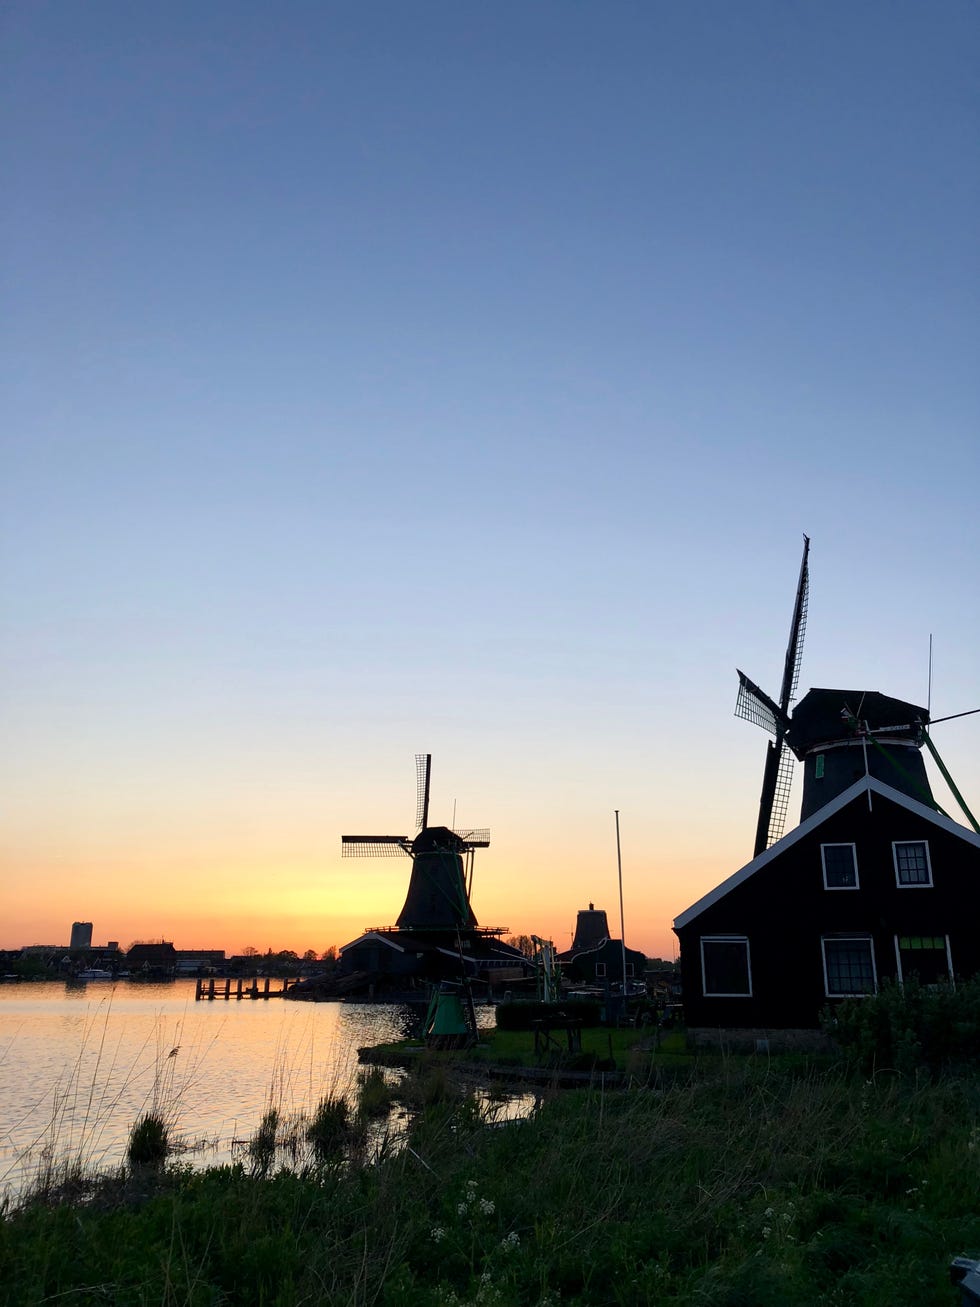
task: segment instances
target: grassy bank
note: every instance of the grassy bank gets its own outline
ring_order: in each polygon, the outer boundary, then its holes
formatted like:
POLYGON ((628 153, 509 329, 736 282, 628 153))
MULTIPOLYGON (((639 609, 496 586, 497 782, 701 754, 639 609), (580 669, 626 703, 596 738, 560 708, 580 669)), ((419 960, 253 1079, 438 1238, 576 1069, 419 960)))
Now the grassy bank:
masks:
POLYGON ((83 1205, 30 1205, 0 1222, 0 1304, 222 1305, 427 1307, 431 1305, 696 1304, 754 1307, 811 1303, 842 1307, 952 1307, 958 1299, 947 1278, 953 1256, 980 1257, 980 1084, 974 1076, 928 1082, 886 1073, 869 1079, 840 1070, 802 1073, 731 1060, 663 1092, 582 1090, 555 1095, 531 1119, 487 1129, 471 1101, 439 1090, 441 1067, 424 1069, 431 1086, 417 1097, 426 1107, 405 1121, 407 1147, 387 1150, 372 1166, 334 1151, 296 1172, 250 1174, 241 1166, 202 1172, 139 1167, 106 1183, 83 1205))
POLYGON ((533 1031, 500 1029, 480 1031, 478 1043, 469 1049, 441 1054, 430 1052, 419 1040, 404 1040, 361 1050, 363 1061, 376 1065, 411 1066, 421 1058, 429 1062, 465 1063, 477 1066, 533 1070, 577 1067, 589 1071, 614 1071, 646 1082, 656 1067, 691 1069, 697 1060, 688 1050, 683 1032, 657 1034, 656 1030, 642 1031, 595 1026, 579 1031, 579 1048, 570 1053, 566 1042, 559 1035, 546 1047, 536 1049, 533 1031))

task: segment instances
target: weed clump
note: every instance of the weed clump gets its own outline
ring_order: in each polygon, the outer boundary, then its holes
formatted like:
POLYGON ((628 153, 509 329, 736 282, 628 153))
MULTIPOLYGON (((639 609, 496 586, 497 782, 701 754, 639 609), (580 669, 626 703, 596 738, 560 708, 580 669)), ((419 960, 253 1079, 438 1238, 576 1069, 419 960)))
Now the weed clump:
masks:
POLYGON ((342 1158, 353 1136, 350 1106, 344 1098, 329 1096, 322 1099, 317 1106, 305 1132, 306 1138, 312 1149, 314 1160, 320 1164, 338 1161, 342 1158))
POLYGON ((169 1131, 166 1121, 160 1114, 149 1111, 142 1114, 131 1128, 127 1148, 127 1157, 131 1167, 158 1167, 164 1164, 171 1150, 169 1131))
POLYGON ((375 1066, 357 1073, 357 1110, 360 1117, 371 1118, 385 1116, 390 1110, 394 1097, 394 1092, 385 1077, 384 1073, 380 1067, 375 1066))
POLYGON ((248 1143, 247 1150, 254 1173, 265 1177, 274 1159, 277 1146, 280 1115, 276 1108, 270 1107, 263 1116, 258 1128, 248 1143))

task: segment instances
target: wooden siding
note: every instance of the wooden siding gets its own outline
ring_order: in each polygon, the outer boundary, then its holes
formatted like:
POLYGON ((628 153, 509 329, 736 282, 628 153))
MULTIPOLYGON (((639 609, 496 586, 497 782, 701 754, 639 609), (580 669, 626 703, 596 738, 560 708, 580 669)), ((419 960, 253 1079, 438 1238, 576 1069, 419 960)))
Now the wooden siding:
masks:
POLYGON ((826 1000, 821 937, 837 934, 867 936, 873 941, 877 980, 896 976, 895 936, 947 936, 955 975, 963 978, 980 973, 980 935, 976 923, 976 905, 980 897, 980 854, 975 835, 946 821, 931 819, 920 806, 888 798, 879 784, 873 791, 865 789, 821 821, 817 813, 805 833, 794 832, 782 853, 777 846, 759 860, 763 864, 733 887, 675 928, 680 941, 685 1013, 688 1025, 702 1027, 804 1028, 817 1026, 826 1000), (753 992, 751 997, 703 997, 700 939, 718 936, 745 936, 749 942, 753 992), (931 888, 897 887, 892 841, 928 841, 933 879, 931 888), (859 889, 825 890, 820 845, 852 842, 856 847, 859 889))

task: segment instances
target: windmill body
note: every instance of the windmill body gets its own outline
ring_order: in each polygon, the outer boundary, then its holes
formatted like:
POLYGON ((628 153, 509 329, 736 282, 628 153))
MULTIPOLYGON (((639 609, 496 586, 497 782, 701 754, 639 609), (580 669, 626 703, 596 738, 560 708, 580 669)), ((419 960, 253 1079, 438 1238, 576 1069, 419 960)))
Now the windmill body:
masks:
POLYGON ((408 930, 467 930, 476 928, 478 923, 469 901, 467 892, 464 857, 468 849, 466 841, 450 829, 441 826, 425 828, 412 843, 412 872, 404 905, 397 919, 397 928, 408 930))
POLYGON ((921 750, 930 716, 925 708, 873 691, 816 688, 809 691, 793 711, 787 740, 794 753, 804 764, 801 820, 805 820, 866 774, 919 801, 936 807, 921 750))
POLYGON ((453 830, 446 826, 428 824, 431 755, 417 755, 418 789, 417 833, 413 835, 351 835, 342 837, 343 857, 408 857, 412 864, 405 900, 394 927, 374 927, 341 949, 341 967, 368 974, 372 987, 397 979, 401 984, 494 972, 503 981, 522 977, 525 967, 521 952, 500 941, 507 927, 480 928, 470 902, 474 851, 490 845, 488 829, 453 830))

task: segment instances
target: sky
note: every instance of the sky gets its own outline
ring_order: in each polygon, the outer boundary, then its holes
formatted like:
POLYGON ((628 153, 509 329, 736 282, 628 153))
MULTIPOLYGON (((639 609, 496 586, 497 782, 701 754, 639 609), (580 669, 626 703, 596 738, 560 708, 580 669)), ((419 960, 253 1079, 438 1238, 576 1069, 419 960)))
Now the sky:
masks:
MULTIPOLYGON (((0 23, 0 404, 0 947, 66 941, 72 920, 93 920, 95 941, 171 938, 179 947, 326 949, 397 918, 408 882, 407 861, 341 859, 342 833, 413 833, 416 752, 433 753, 431 822, 491 828, 491 846, 477 854, 472 904, 481 924, 570 942, 577 911, 595 902, 618 928, 617 809, 627 944, 673 957, 672 919, 751 857, 767 736, 735 715, 736 667, 777 695, 804 535, 811 536, 811 594, 800 686, 862 687, 926 705, 938 716, 980 707, 978 588, 980 189, 977 155, 980 8, 971 0, 743 0, 573 2, 172 0, 164 5, 7 0, 0 23)), ((980 714, 936 726, 933 738, 969 804, 980 809, 980 714)))

